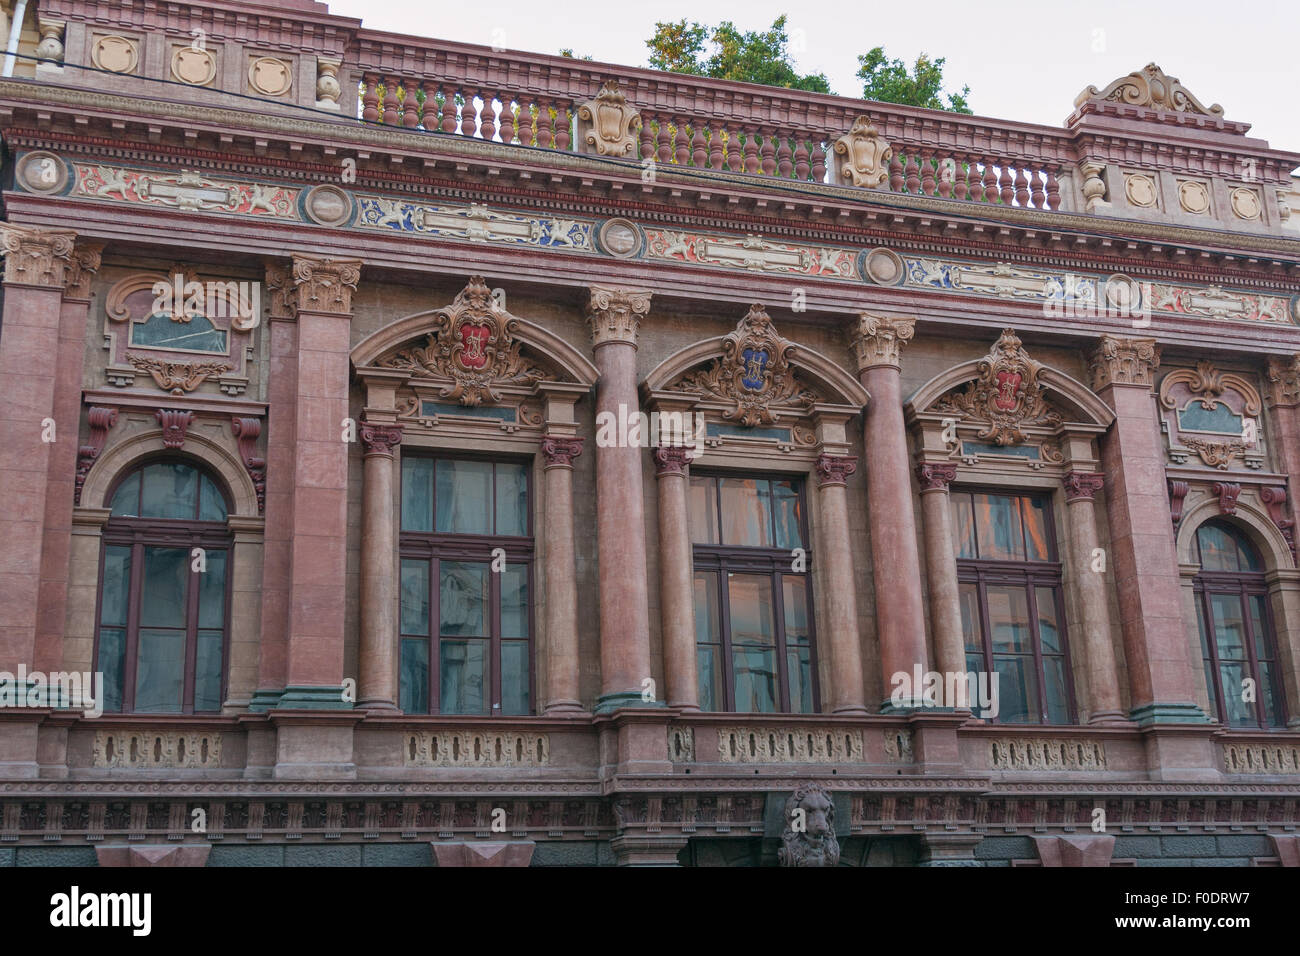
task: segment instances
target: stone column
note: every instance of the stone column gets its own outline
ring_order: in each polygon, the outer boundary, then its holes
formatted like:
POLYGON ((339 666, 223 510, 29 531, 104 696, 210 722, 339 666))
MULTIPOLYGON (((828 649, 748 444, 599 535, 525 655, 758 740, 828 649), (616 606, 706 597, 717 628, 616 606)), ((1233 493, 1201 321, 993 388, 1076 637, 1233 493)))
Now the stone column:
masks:
POLYGON ((544 712, 548 717, 584 714, 580 694, 580 668, 577 617, 578 612, 573 497, 573 460, 581 454, 584 439, 575 437, 548 436, 542 439, 541 450, 544 459, 545 507, 544 523, 547 552, 545 575, 546 587, 547 697, 544 712))
POLYGON ((861 649, 847 505, 846 482, 856 469, 857 457, 823 454, 818 457, 815 465, 819 481, 820 528, 816 541, 816 560, 822 569, 823 593, 818 596, 831 631, 830 640, 832 687, 830 711, 837 714, 866 714, 861 658, 861 649))
POLYGON ((693 553, 687 517, 687 470, 692 449, 685 446, 665 446, 654 450, 658 488, 660 599, 666 689, 665 696, 669 706, 688 711, 699 711, 693 579, 693 553))
MULTIPOLYGON (((951 463, 922 462, 917 467, 922 506, 931 628, 936 665, 940 672, 953 673, 966 673, 965 640, 962 622, 949 486, 956 476, 956 465, 951 463)), ((965 682, 956 682, 955 686, 960 699, 946 703, 956 708, 969 709, 965 682)))
POLYGON ((294 255, 293 264, 298 332, 291 570, 286 688, 276 707, 287 709, 349 709, 351 705, 343 699, 344 625, 346 606, 346 530, 349 445, 344 430, 349 411, 349 334, 352 296, 360 276, 360 261, 317 259, 294 255))
MULTIPOLYGON (((626 443, 627 427, 616 427, 619 439, 608 447, 597 447, 597 518, 602 686, 597 713, 608 713, 622 707, 642 707, 642 681, 651 677, 641 449, 626 443)), ((595 360, 599 373, 596 402, 597 424, 608 420, 620 425, 639 412, 635 347, 640 320, 649 312, 650 292, 592 287, 588 306, 595 360)))
POLYGON ((914 336, 914 318, 883 316, 862 312, 853 338, 860 379, 872 397, 865 414, 865 444, 867 460, 868 510, 876 604, 877 633, 880 644, 883 695, 888 710, 894 673, 912 674, 916 666, 928 669, 922 596, 917 584, 921 577, 909 468, 911 458, 902 407, 900 360, 901 347, 914 336))
MULTIPOLYGON (((1275 520, 1294 522, 1286 531, 1293 542, 1298 532, 1294 525, 1300 505, 1300 354, 1284 358, 1269 358, 1267 374, 1269 386, 1264 395, 1272 426, 1272 439, 1280 471, 1286 474, 1286 501, 1280 501, 1275 490, 1261 489, 1260 495, 1275 520)), ((1284 686, 1287 694, 1288 728, 1300 729, 1300 625, 1300 584, 1296 584, 1300 572, 1282 565, 1274 574, 1278 581, 1276 587, 1270 582, 1274 604, 1278 652, 1284 663, 1284 686), (1275 613, 1280 602, 1282 614, 1275 613)))
POLYGON ((1203 723, 1208 719, 1195 702, 1188 638, 1180 611, 1179 574, 1165 482, 1165 457, 1154 404, 1154 373, 1160 362, 1159 348, 1152 338, 1132 339, 1104 335, 1091 363, 1094 390, 1114 410, 1116 418, 1102 445, 1114 570, 1131 692, 1131 718, 1142 725, 1161 723, 1203 723))
POLYGON ((1269 386, 1265 393, 1265 399, 1272 421, 1272 437, 1280 470, 1287 475, 1287 493, 1290 515, 1293 520, 1300 505, 1300 353, 1287 359, 1269 358, 1267 374, 1269 386))
POLYGON ((267 388, 268 416, 266 490, 260 640, 257 688, 248 707, 251 711, 264 711, 277 705, 287 680, 289 601, 292 562, 298 363, 298 333, 295 290, 290 266, 269 265, 266 270, 266 282, 269 293, 268 326, 269 374, 267 388))
POLYGON ((103 246, 98 243, 78 243, 67 264, 65 289, 59 319, 57 363, 53 413, 59 440, 51 444, 47 480, 35 654, 35 669, 48 673, 63 669, 64 655, 63 639, 68 605, 69 564, 78 451, 78 443, 87 328, 90 306, 90 284, 100 265, 103 246))
POLYGON ((1099 474, 1072 471, 1064 477, 1070 536, 1069 543, 1075 590, 1079 599, 1083 628, 1083 654, 1087 676, 1089 724, 1110 724, 1124 721, 1118 685, 1118 677, 1111 635, 1109 610, 1104 573, 1093 569, 1095 552, 1098 547, 1094 502, 1094 494, 1103 487, 1104 478, 1099 474))
POLYGON ((62 441, 75 452, 79 438, 75 425, 67 432, 56 419, 56 385, 59 381, 61 310, 67 276, 74 252, 75 232, 0 224, 0 243, 5 259, 3 331, 0 335, 0 381, 4 382, 5 400, 0 405, 0 534, 0 668, 14 674, 20 665, 34 670, 46 514, 53 446, 62 441))
POLYGON ((401 425, 362 422, 359 435, 364 446, 360 587, 360 633, 358 706, 372 710, 397 710, 398 580, 395 563, 397 548, 394 506, 394 448, 402 441, 401 425))

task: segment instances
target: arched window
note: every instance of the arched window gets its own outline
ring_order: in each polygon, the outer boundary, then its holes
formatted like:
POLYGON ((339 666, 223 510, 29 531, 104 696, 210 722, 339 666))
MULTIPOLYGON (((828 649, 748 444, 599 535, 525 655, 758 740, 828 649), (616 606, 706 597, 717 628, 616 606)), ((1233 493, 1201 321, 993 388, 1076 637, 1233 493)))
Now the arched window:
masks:
POLYGON ((203 470, 183 460, 160 460, 138 466, 119 481, 110 498, 111 515, 103 530, 96 641, 96 668, 104 674, 104 710, 110 712, 163 713, 218 713, 224 697, 228 650, 229 558, 232 541, 227 529, 228 502, 219 484, 203 470))
POLYGON ((1276 656, 1276 642, 1262 562, 1256 550, 1240 530, 1226 522, 1211 519, 1196 530, 1196 541, 1200 570, 1194 581, 1200 641, 1211 708, 1221 722, 1236 727, 1285 727, 1286 715, 1276 656))
POLYGON ((984 713, 984 717, 1006 723, 1068 724, 1074 721, 1074 704, 1062 600, 1062 567, 1057 555, 1050 504, 1046 496, 975 490, 954 489, 951 496, 954 519, 960 598, 968 671, 998 675, 998 714, 984 713))

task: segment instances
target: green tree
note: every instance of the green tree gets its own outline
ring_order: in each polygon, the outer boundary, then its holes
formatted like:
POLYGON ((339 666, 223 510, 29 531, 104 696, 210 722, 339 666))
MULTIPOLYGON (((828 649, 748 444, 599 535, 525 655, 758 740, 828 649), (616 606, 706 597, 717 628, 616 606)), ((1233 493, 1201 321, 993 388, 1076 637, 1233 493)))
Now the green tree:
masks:
POLYGON ((967 101, 970 91, 969 86, 963 86, 959 93, 943 93, 945 58, 931 60, 926 53, 919 54, 910 74, 902 59, 887 59, 883 47, 875 47, 868 54, 858 56, 859 68, 857 75, 864 82, 862 98, 967 114, 972 114, 967 101))
POLYGON ((646 42, 651 51, 649 61, 652 68, 715 78, 759 83, 772 86, 816 92, 830 93, 829 83, 824 73, 800 75, 794 64, 788 49, 789 39, 786 32, 787 16, 781 15, 768 31, 741 32, 732 21, 724 21, 711 29, 694 22, 656 23, 655 35, 646 42), (706 42, 711 45, 712 51, 706 56, 706 42))

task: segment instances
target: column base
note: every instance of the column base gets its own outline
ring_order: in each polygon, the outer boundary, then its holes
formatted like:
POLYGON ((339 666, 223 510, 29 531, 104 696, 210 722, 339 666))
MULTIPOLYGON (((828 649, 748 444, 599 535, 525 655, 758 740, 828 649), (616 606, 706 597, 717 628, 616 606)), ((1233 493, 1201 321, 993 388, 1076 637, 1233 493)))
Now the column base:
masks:
POLYGON ((394 702, 390 700, 381 699, 369 700, 363 699, 355 705, 357 710, 387 713, 397 713, 401 711, 394 702))
POLYGON ((1132 721, 1120 711, 1116 710, 1112 711, 1101 711, 1091 715, 1087 722, 1087 726, 1130 726, 1132 721))
POLYGON ((354 710, 354 704, 344 699, 345 688, 341 685, 334 686, 287 686, 275 706, 277 710, 293 709, 298 710, 354 710))
POLYGON ((1157 724, 1209 724, 1213 723, 1197 704, 1186 702, 1168 703, 1154 702, 1131 710, 1128 718, 1140 727, 1145 727, 1157 724))
POLYGON ((587 712, 579 701, 570 699, 564 699, 549 702, 544 709, 543 716, 563 718, 568 717, 578 717, 589 716, 587 712))
POLYGON ((603 695, 598 698, 594 714, 609 714, 621 709, 655 709, 666 708, 664 702, 658 700, 650 701, 645 701, 639 691, 629 691, 603 695))
POLYGON ((884 700, 880 707, 879 713, 887 715, 909 715, 917 712, 944 713, 950 714, 956 712, 954 708, 937 706, 930 704, 920 697, 906 698, 896 705, 891 697, 884 700))
POLYGON ((284 693, 283 689, 258 689, 254 693, 248 705, 248 711, 256 713, 265 712, 275 708, 284 693))
POLYGON ((832 714, 842 716, 865 716, 869 713, 864 705, 848 705, 834 710, 833 709, 832 714))

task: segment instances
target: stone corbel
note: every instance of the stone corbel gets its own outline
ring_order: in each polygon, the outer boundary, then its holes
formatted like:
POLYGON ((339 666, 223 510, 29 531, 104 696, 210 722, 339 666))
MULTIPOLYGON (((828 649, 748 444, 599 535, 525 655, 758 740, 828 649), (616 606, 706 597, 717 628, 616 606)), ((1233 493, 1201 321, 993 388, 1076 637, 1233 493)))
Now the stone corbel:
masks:
POLYGON ((1184 502, 1190 486, 1187 481, 1169 480, 1168 485, 1170 504, 1170 513, 1173 526, 1176 530, 1182 519, 1184 502))
POLYGON ((89 433, 88 443, 79 447, 75 481, 74 504, 80 506, 83 486, 88 473, 104 446, 108 430, 117 422, 118 409, 111 407, 92 406, 88 411, 89 433))
POLYGON ((1287 489, 1283 486, 1266 486, 1258 489, 1258 496, 1267 509, 1271 519, 1286 541, 1294 559, 1298 556, 1294 532, 1295 520, 1288 516, 1287 499, 1287 489))
POLYGON ((163 446, 168 449, 177 450, 183 447, 188 429, 194 419, 193 411, 166 409, 160 409, 155 410, 155 418, 163 430, 163 446))
POLYGON ((1221 514, 1230 516, 1235 514, 1238 498, 1241 492, 1241 484, 1226 482, 1215 482, 1212 486, 1212 492, 1219 497, 1219 509, 1221 514))
POLYGON ((232 417, 231 424, 232 433, 237 441, 240 457, 254 485, 257 497, 259 514, 263 514, 265 510, 266 472, 266 460, 257 455, 257 440, 261 432, 262 425, 260 419, 249 417, 232 417))

